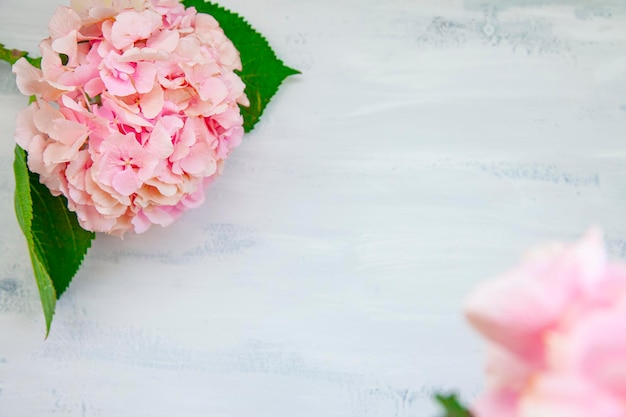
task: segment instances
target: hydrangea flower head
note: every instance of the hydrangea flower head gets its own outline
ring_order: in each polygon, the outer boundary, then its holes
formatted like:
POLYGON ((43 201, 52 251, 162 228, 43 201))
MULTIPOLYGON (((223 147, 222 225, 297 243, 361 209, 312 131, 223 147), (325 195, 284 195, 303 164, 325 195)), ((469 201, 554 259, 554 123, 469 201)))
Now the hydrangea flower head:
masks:
POLYGON ((536 252, 526 262, 497 279, 479 286, 469 297, 466 304, 466 315, 475 328, 488 340, 489 348, 487 367, 488 378, 486 391, 477 401, 473 410, 476 417, 550 417, 557 416, 580 417, 616 417, 626 415, 626 267, 623 263, 608 262, 601 236, 597 230, 592 230, 584 239, 570 246, 555 246, 536 252))
POLYGON ((239 54, 213 17, 185 7, 176 0, 74 0, 71 7, 59 7, 49 23, 49 37, 40 43, 42 58, 40 70, 21 58, 13 67, 19 89, 23 94, 36 97, 34 101, 17 115, 16 141, 28 154, 28 166, 54 194, 66 196, 69 209, 75 212, 82 227, 88 230, 120 235, 130 230, 141 234, 153 224, 168 225, 187 209, 196 207, 204 201, 204 188, 218 175, 231 150, 240 144, 244 131, 239 105, 248 105, 243 83, 234 70, 242 70, 239 54))

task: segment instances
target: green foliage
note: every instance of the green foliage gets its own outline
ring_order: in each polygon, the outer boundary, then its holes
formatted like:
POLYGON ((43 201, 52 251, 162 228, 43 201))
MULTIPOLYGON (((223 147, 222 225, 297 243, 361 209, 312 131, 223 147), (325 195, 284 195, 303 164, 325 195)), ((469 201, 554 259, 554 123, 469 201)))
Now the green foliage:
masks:
POLYGON ((438 394, 435 397, 436 401, 443 407, 445 413, 440 417, 472 417, 471 413, 460 403, 456 394, 450 394, 446 395, 438 394))
POLYGON ((47 187, 39 182, 39 176, 28 170, 25 151, 16 145, 15 150, 14 171, 16 183, 15 194, 15 209, 18 222, 26 238, 35 277, 39 290, 46 321, 46 335, 48 335, 57 300, 66 289, 77 271, 95 235, 81 228, 74 213, 67 208, 67 201, 63 196, 53 197, 47 187))
POLYGON ((41 58, 33 58, 29 56, 27 52, 14 49, 7 49, 4 44, 0 43, 0 59, 5 61, 12 65, 19 59, 23 57, 34 66, 39 68, 41 64, 41 58))
POLYGON ((244 118, 244 128, 246 132, 251 131, 262 115, 263 111, 286 77, 301 73, 285 65, 276 55, 265 38, 251 27, 242 17, 215 4, 201 0, 182 0, 183 4, 187 7, 194 6, 198 12, 212 15, 220 24, 226 35, 233 43, 239 52, 241 57, 243 70, 239 74, 246 86, 245 91, 250 101, 250 107, 241 106, 241 111, 244 118))
MULTIPOLYGON (((57 300, 67 288, 79 268, 95 234, 81 228, 75 214, 68 209, 65 196, 52 196, 47 188, 39 182, 39 176, 28 170, 26 152, 16 145, 15 151, 14 170, 16 183, 15 198, 15 209, 18 222, 26 238, 36 281, 38 286, 46 322, 46 337, 49 332, 57 300)), ((198 11, 213 15, 241 54, 243 69, 239 74, 246 86, 246 93, 250 101, 250 107, 241 107, 246 132, 250 131, 259 120, 263 111, 286 77, 300 72, 286 66, 278 59, 265 38, 257 32, 240 16, 212 3, 206 3, 202 0, 182 0, 186 7, 194 6, 198 11)), ((6 61, 12 65, 22 56, 35 67, 40 68, 42 58, 31 58, 27 52, 14 49, 8 49, 0 43, 0 60, 6 61)), ((62 61, 68 57, 61 55, 62 61)))

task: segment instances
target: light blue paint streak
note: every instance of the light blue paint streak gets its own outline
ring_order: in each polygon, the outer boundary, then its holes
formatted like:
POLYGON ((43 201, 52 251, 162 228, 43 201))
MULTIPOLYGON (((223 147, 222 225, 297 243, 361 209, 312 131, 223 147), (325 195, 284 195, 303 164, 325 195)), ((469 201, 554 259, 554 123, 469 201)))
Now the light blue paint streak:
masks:
POLYGON ((574 8, 574 12, 576 17, 582 20, 586 20, 594 18, 609 18, 616 14, 626 13, 626 2, 619 0, 597 0, 592 3, 588 0, 466 0, 464 4, 465 8, 469 10, 483 10, 487 8, 503 11, 513 8, 537 7, 548 6, 570 6, 574 8))

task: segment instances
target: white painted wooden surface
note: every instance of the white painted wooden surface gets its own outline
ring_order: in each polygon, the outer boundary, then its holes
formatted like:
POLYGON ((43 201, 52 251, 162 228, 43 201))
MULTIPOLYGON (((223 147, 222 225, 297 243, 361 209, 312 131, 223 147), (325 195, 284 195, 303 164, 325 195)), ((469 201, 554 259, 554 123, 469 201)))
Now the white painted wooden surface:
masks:
MULTIPOLYGON (((7 65, 0 66, 0 371, 0 417, 38 416, 411 417, 435 415, 429 395, 435 390, 458 388, 468 401, 481 389, 481 343, 465 325, 459 311, 464 296, 475 283, 509 268, 528 245, 548 239, 575 239, 592 223, 604 228, 613 255, 626 255, 626 9, 622 0, 338 0, 223 0, 222 4, 240 12, 267 37, 285 62, 304 71, 286 83, 259 125, 234 154, 203 207, 189 213, 175 225, 123 240, 100 235, 71 287, 59 302, 50 338, 44 342, 43 316, 24 241, 13 215, 12 138, 15 113, 27 102, 17 92, 7 65)), ((0 42, 34 52, 57 2, 49 0, 0 0, 0 42)))

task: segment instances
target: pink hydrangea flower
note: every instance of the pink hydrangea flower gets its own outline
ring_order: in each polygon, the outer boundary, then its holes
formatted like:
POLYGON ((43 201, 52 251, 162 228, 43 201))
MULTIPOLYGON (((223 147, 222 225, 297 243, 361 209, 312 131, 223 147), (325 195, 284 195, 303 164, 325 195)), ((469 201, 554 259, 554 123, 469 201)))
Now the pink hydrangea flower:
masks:
POLYGON ((243 83, 233 70, 241 70, 239 54, 212 16, 197 13, 193 7, 187 9, 176 0, 72 0, 72 7, 59 7, 49 23, 50 37, 40 43, 42 62, 39 70, 22 58, 13 67, 20 91, 37 99, 17 117, 16 141, 28 154, 28 166, 55 195, 65 195, 70 210, 75 211, 82 227, 89 230, 121 235, 130 230, 141 234, 153 224, 168 225, 188 208, 197 207, 204 199, 204 189, 220 172, 225 159, 240 142, 243 134, 243 121, 238 105, 248 105, 243 83))
POLYGON ((479 286, 469 297, 465 307, 466 315, 472 325, 488 340, 489 348, 487 362, 487 390, 476 402, 472 410, 477 417, 552 417, 557 416, 580 417, 617 417, 626 415, 626 267, 624 263, 608 262, 600 233, 593 229, 581 241, 569 246, 555 246, 536 252, 522 264, 497 279, 479 286))

